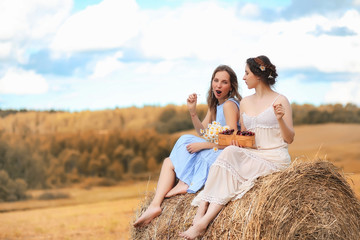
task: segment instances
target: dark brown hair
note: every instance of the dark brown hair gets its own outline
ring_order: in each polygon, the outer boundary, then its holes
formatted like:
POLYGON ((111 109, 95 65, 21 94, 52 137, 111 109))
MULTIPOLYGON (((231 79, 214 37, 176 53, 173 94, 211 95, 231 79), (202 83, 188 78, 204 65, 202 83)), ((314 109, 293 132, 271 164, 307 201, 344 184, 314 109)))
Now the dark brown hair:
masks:
POLYGON ((276 78, 278 75, 276 71, 276 66, 271 63, 268 57, 262 55, 255 58, 248 58, 246 62, 250 69, 253 74, 259 77, 266 84, 270 86, 274 85, 276 81, 276 78))
POLYGON ((211 114, 211 122, 216 120, 216 114, 218 102, 217 98, 214 96, 212 88, 212 83, 214 79, 216 73, 221 71, 225 71, 229 74, 230 78, 231 89, 230 89, 228 98, 233 98, 237 101, 239 102, 242 98, 238 91, 238 83, 237 76, 233 69, 230 67, 226 65, 219 65, 214 71, 211 78, 210 87, 208 92, 207 101, 211 114))

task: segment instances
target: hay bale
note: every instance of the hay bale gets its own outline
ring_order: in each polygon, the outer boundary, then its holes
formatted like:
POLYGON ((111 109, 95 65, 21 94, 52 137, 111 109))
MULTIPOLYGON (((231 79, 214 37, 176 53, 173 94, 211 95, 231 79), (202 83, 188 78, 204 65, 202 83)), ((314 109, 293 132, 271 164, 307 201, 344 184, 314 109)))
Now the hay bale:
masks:
MULTIPOLYGON (((254 187, 241 199, 231 202, 224 208, 210 225, 202 239, 260 239, 264 240, 299 239, 333 239, 360 240, 360 203, 343 175, 339 173, 333 164, 323 161, 300 163, 295 162, 287 169, 258 179, 254 187)), ((131 228, 132 239, 180 239, 178 234, 190 227, 197 208, 190 205, 196 194, 185 194, 176 196, 165 200, 162 205, 163 211, 161 215, 153 220, 148 226, 139 229, 131 228)), ((144 211, 151 201, 153 194, 146 197, 137 213, 137 218, 144 211)))

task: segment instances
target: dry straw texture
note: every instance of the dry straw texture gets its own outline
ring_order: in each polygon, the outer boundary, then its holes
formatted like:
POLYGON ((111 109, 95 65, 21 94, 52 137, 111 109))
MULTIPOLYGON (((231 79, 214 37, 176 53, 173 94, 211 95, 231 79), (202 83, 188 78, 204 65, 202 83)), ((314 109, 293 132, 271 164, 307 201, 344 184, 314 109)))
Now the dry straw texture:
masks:
MULTIPOLYGON (((333 239, 360 240, 360 202, 355 196, 351 188, 342 174, 340 174, 333 164, 325 161, 315 161, 313 162, 295 162, 287 170, 259 178, 253 188, 241 199, 231 202, 224 208, 210 225, 202 239, 256 239, 260 240, 305 239, 323 239, 329 240, 333 239)), ((132 239, 179 239, 178 234, 190 227, 196 211, 190 204, 195 194, 185 194, 166 199, 162 204, 163 211, 161 215, 153 220, 148 226, 140 229, 131 228, 132 239)), ((145 210, 152 198, 153 193, 147 196, 138 210, 136 216, 137 217, 145 210)))

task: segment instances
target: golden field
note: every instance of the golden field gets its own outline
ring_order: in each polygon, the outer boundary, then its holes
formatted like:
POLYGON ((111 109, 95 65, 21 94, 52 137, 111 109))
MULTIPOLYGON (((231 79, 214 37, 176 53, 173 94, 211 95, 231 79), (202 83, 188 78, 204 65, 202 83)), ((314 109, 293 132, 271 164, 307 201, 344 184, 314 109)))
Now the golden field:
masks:
MULTIPOLYGON (((90 189, 86 189, 79 186, 74 188, 53 190, 70 194, 70 198, 51 200, 35 200, 42 191, 38 190, 29 192, 34 196, 34 200, 7 203, 0 203, 0 239, 77 239, 82 240, 87 239, 129 239, 129 230, 130 224, 134 219, 134 212, 147 191, 153 191, 156 185, 156 174, 152 174, 149 181, 122 183, 116 186, 108 187, 94 187, 90 189)), ((360 124, 324 124, 320 125, 297 126, 295 141, 290 145, 289 150, 294 161, 308 161, 318 158, 325 159, 332 162, 344 172, 356 194, 360 199, 360 124)))
POLYGON ((302 160, 312 160, 318 158, 324 159, 332 162, 335 166, 339 167, 349 181, 358 198, 360 198, 360 124, 332 124, 310 125, 295 127, 296 134, 294 143, 289 146, 289 151, 292 157, 292 161, 298 158, 302 160))
MULTIPOLYGON (((68 199, 46 200, 32 200, 20 202, 0 203, 0 221, 0 240, 6 239, 10 240, 17 239, 31 240, 46 239, 54 239, 69 240, 73 239, 82 240, 92 240, 129 239, 129 224, 134 215, 134 212, 141 198, 145 195, 147 191, 153 191, 155 188, 155 181, 148 181, 146 182, 131 182, 111 187, 95 187, 89 190, 82 188, 61 189, 61 192, 68 193, 72 196, 68 199)), ((31 191, 31 194, 35 197, 43 191, 31 191)), ((54 190, 56 193, 60 190, 54 190)))

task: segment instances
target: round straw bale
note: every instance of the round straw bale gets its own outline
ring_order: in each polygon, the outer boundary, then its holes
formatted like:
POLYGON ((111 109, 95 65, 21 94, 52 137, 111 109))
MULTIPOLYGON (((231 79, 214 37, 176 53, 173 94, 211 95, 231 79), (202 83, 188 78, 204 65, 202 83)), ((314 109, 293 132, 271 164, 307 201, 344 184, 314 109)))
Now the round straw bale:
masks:
MULTIPOLYGON (((228 203, 209 226, 205 234, 200 239, 240 239, 273 240, 292 239, 360 240, 360 203, 345 178, 332 163, 324 161, 315 161, 313 162, 294 162, 288 169, 258 178, 253 188, 240 199, 228 203)), ((132 239, 180 239, 178 235, 190 227, 197 208, 190 205, 196 194, 184 194, 165 199, 162 205, 163 210, 161 215, 153 220, 148 226, 141 228, 131 228, 132 239)), ((145 197, 135 216, 136 218, 146 209, 153 197, 153 193, 145 197)))

